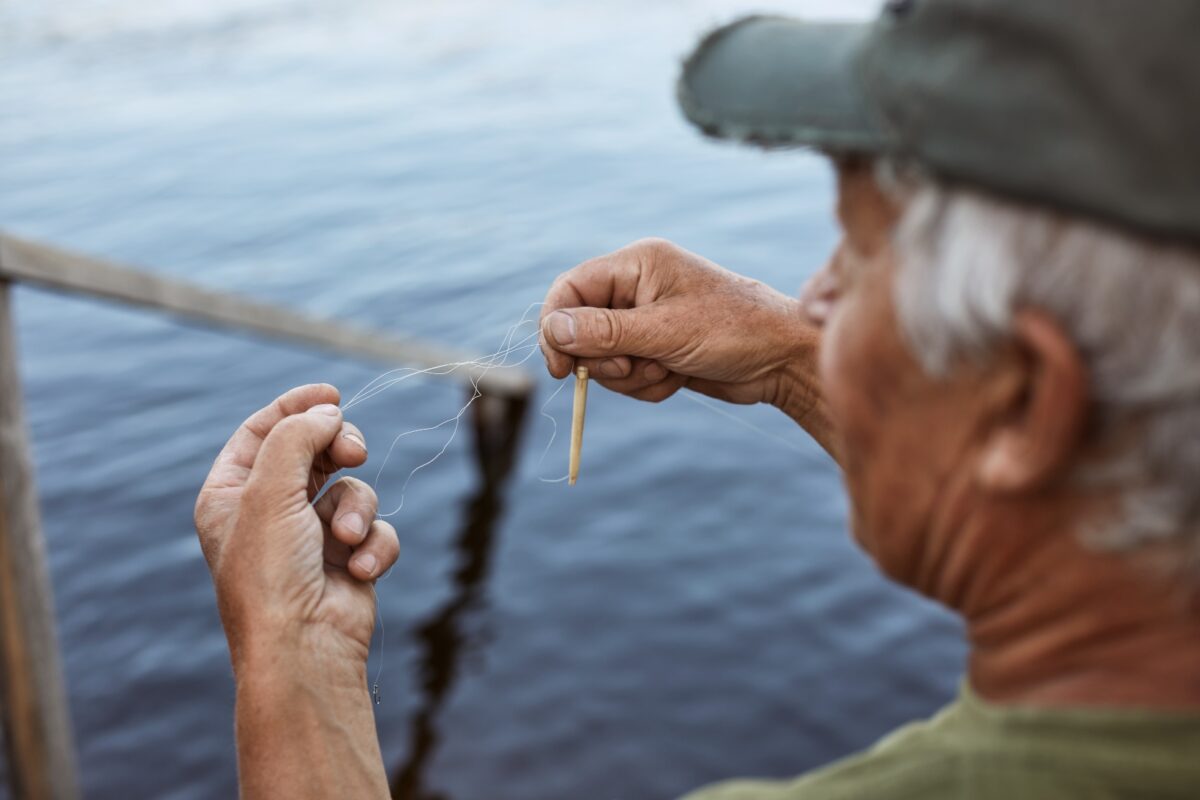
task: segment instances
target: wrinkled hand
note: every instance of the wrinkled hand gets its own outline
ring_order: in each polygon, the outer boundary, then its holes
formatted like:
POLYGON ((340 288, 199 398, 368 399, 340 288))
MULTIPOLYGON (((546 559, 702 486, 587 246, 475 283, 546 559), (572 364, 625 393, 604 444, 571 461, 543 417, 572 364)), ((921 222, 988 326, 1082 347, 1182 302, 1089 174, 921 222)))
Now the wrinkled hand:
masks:
POLYGON ((799 302, 763 284, 724 269, 667 241, 643 240, 608 255, 588 261, 559 276, 550 289, 542 311, 540 343, 551 375, 561 378, 570 374, 577 363, 588 367, 591 376, 607 388, 643 400, 658 402, 686 387, 731 403, 773 403, 800 420, 816 400, 813 375, 819 333, 802 314, 799 302))
POLYGON ((378 501, 372 488, 349 476, 336 481, 316 503, 311 502, 332 472, 364 463, 368 453, 358 428, 343 420, 336 388, 328 385, 309 385, 292 389, 245 421, 219 454, 196 502, 195 520, 200 542, 214 580, 220 612, 236 670, 251 656, 306 651, 356 664, 365 664, 374 622, 375 600, 371 581, 393 565, 400 551, 396 534, 388 523, 374 520, 378 501))

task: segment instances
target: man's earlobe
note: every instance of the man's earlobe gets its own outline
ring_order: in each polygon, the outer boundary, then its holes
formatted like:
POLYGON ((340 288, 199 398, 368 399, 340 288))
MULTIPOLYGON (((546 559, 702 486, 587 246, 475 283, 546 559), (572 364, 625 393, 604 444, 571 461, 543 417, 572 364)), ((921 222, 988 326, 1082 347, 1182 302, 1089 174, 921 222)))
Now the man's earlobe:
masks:
POLYGON ((1014 316, 1014 333, 1017 347, 1021 356, 1018 375, 1019 390, 1012 393, 1008 408, 1002 409, 978 463, 978 480, 985 488, 1001 492, 1019 492, 1039 489, 1062 477, 1076 456, 1084 431, 1090 402, 1087 369, 1078 350, 1056 321, 1041 312, 1023 309, 1014 316))

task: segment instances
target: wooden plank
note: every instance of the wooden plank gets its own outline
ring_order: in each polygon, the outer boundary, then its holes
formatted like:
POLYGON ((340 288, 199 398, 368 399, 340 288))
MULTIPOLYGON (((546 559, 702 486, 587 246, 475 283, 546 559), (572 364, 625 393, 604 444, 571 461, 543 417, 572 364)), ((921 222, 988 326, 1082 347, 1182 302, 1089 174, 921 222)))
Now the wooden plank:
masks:
POLYGON ((69 719, 57 649, 52 595, 46 567, 32 464, 28 448, 16 362, 15 334, 7 284, 0 280, 0 625, 0 690, 7 761, 14 797, 24 800, 70 800, 78 797, 69 719))
MULTIPOLYGON (((470 355, 410 339, 399 339, 380 333, 351 327, 221 293, 53 247, 0 233, 0 279, 25 282, 55 290, 97 296, 161 311, 196 322, 220 328, 232 328, 367 359, 425 369, 441 365, 474 360, 470 355)), ((465 383, 477 383, 484 393, 518 397, 527 395, 532 390, 532 381, 524 371, 514 368, 462 366, 447 376, 465 383)))

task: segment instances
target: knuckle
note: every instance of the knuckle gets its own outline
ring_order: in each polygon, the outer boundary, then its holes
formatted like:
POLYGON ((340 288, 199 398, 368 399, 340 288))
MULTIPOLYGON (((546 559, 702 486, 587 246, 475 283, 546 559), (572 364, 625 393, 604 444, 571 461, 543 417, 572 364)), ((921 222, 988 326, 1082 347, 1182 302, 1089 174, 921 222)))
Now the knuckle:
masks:
POLYGON ((357 498, 366 504, 374 507, 377 502, 377 494, 373 487, 358 478, 352 477, 345 477, 342 480, 351 496, 357 498))
POLYGON ((345 491, 352 493, 373 493, 372 488, 359 478, 352 476, 344 476, 338 479, 337 483, 341 485, 345 491))
POLYGON ((599 381, 620 381, 629 378, 631 370, 628 359, 618 356, 587 359, 577 359, 577 363, 588 368, 591 376, 599 381))
POLYGON ((601 309, 599 313, 595 315, 591 337, 595 345, 605 350, 615 349, 622 340, 622 326, 619 315, 608 309, 601 309))
POLYGON ((285 403, 286 394, 277 397, 262 410, 274 413, 283 419, 286 419, 288 415, 286 401, 285 403))
POLYGON ((285 417, 278 422, 271 432, 275 438, 293 438, 301 434, 305 428, 304 421, 300 415, 291 415, 285 417))
MULTIPOLYGON (((552 296, 559 292, 570 280, 576 268, 572 268, 559 273, 552 282, 547 296, 552 296)), ((549 309, 543 309, 542 314, 543 317, 555 309, 551 308, 549 309)))
POLYGON ((669 240, 661 237, 644 237, 634 242, 632 247, 652 254, 663 251, 673 246, 669 240))
POLYGON ((651 265, 659 261, 675 255, 677 251, 677 246, 669 240, 659 237, 648 237, 639 240, 632 245, 644 265, 651 265))
POLYGON ((385 554, 393 558, 398 554, 400 548, 398 535, 396 529, 389 523, 383 520, 377 520, 374 524, 378 538, 378 548, 385 554))
POLYGON ((202 491, 198 496, 193 509, 193 522, 198 531, 203 531, 207 526, 211 513, 211 501, 207 492, 202 491))

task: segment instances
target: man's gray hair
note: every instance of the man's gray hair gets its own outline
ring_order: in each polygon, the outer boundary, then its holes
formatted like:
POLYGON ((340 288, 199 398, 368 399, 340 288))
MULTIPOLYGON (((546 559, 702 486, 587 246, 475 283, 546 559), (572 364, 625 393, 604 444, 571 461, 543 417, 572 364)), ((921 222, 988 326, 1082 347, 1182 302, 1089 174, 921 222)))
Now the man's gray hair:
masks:
POLYGON ((904 176, 884 161, 876 171, 881 187, 902 198, 903 212, 894 240, 897 259, 896 304, 901 327, 919 361, 932 376, 944 376, 957 360, 982 360, 1010 336, 1016 309, 1039 308, 1054 318, 1075 343, 1090 372, 1091 413, 1087 432, 1096 452, 1106 453, 1101 462, 1079 467, 1076 478, 1083 485, 1118 489, 1120 512, 1084 533, 1088 542, 1117 550, 1157 543, 1177 545, 1179 568, 1191 571, 1200 563, 1200 328, 1200 252, 1180 245, 1144 239, 1093 220, 1061 214, 921 177, 904 176))

